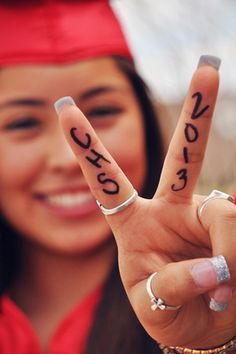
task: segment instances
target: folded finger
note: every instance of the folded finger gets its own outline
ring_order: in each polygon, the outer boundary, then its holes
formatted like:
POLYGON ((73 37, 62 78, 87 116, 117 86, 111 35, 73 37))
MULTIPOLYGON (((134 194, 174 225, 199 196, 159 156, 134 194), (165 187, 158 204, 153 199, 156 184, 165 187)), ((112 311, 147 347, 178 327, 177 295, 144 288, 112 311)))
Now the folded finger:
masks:
MULTIPOLYGON (((220 199, 212 199, 207 202, 199 215, 199 218, 203 226, 208 233, 212 247, 213 255, 219 254, 223 254, 226 259, 231 271, 231 277, 234 282, 234 285, 236 285, 236 260, 235 256, 236 252, 236 207, 233 203, 228 200, 220 199)), ((201 209, 202 201, 199 205, 199 209, 201 209)))
POLYGON ((211 258, 190 260, 179 262, 169 264, 159 271, 153 279, 152 285, 154 293, 158 295, 158 297, 165 299, 166 304, 177 306, 185 304, 187 302, 197 295, 203 294, 216 287, 220 284, 230 280, 230 272, 227 264, 223 256, 219 255, 211 258))

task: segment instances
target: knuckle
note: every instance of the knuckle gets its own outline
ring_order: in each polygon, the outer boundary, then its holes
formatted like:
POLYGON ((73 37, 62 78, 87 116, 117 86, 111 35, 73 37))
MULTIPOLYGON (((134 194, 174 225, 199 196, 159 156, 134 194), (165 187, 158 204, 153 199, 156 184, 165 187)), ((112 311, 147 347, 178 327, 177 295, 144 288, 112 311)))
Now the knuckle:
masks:
POLYGON ((194 151, 191 152, 191 151, 188 153, 189 163, 196 164, 197 164, 201 163, 204 157, 204 154, 200 152, 194 151))
MULTIPOLYGON (((189 151, 188 154, 188 163, 191 164, 197 164, 201 163, 204 157, 204 154, 202 152, 194 151, 189 151)), ((173 152, 172 150, 172 156, 175 161, 183 163, 184 162, 185 164, 183 152, 173 152)))
POLYGON ((216 223, 221 223, 229 225, 236 225, 236 208, 234 204, 226 200, 220 200, 218 199, 212 202, 214 202, 214 205, 211 206, 214 207, 214 210, 217 210, 217 218, 215 218, 216 223))
POLYGON ((222 222, 226 223, 228 225, 235 225, 236 227, 236 209, 234 206, 232 210, 231 208, 225 211, 223 215, 221 215, 221 218, 220 218, 222 222))

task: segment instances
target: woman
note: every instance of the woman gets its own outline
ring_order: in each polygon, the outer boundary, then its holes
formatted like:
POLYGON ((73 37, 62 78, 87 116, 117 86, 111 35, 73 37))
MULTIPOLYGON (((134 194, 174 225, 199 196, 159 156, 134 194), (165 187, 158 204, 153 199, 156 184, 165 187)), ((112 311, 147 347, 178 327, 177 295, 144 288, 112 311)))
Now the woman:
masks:
POLYGON ((2 29, 8 30, 7 41, 2 49, 1 58, 1 145, 0 181, 1 189, 2 232, 4 277, 1 287, 5 296, 2 303, 3 313, 9 314, 2 323, 1 353, 16 353, 20 350, 32 353, 44 352, 57 353, 59 349, 65 353, 106 353, 156 351, 157 345, 148 337, 133 314, 121 284, 117 267, 115 244, 110 229, 90 193, 79 166, 68 146, 60 129, 53 102, 63 95, 70 94, 80 105, 100 136, 119 161, 139 192, 148 198, 153 195, 162 163, 162 144, 156 125, 154 112, 143 83, 134 70, 131 55, 116 20, 107 3, 103 1, 87 3, 49 3, 21 8, 16 6, 1 8, 2 29), (69 34, 93 13, 93 25, 83 42, 77 38, 79 48, 75 48, 75 39, 69 34), (67 19, 71 19, 64 31, 65 36, 58 47, 44 50, 45 42, 50 47, 51 35, 61 31, 61 23, 67 19), (53 27, 45 39, 43 30, 48 23, 38 23, 38 13, 43 11, 49 15, 58 13, 58 23, 52 18, 53 27), (104 39, 103 32, 109 27, 110 38, 104 39), (9 34, 9 19, 14 20, 14 26, 9 34), (16 50, 19 40, 24 51, 16 50), (25 34, 25 25, 34 27, 25 34), (42 39, 38 37, 37 25, 41 30, 42 39), (93 41, 88 48, 84 48, 85 43, 93 41), (71 311, 70 320, 64 320, 71 311), (25 314, 32 325, 26 323, 25 314), (37 335, 36 341, 32 326, 37 335), (97 34, 94 40, 94 28, 97 34), (70 39, 72 48, 68 45, 70 39))
POLYGON ((212 116, 218 86, 217 61, 209 64, 209 57, 205 57, 194 77, 184 110, 191 113, 191 122, 186 123, 186 114, 182 114, 179 126, 172 142, 155 199, 150 201, 136 197, 133 187, 146 198, 154 194, 154 179, 158 180, 161 163, 161 140, 155 129, 153 111, 143 84, 133 69, 131 56, 123 37, 106 1, 74 2, 57 2, 52 1, 21 8, 1 8, 1 22, 8 35, 1 54, 0 91, 1 108, 0 171, 1 204, 4 253, 4 274, 1 331, 2 353, 59 353, 156 353, 159 347, 142 329, 131 310, 118 277, 116 262, 116 249, 107 221, 111 226, 118 245, 120 269, 126 290, 134 309, 142 324, 154 339, 168 345, 178 345, 200 348, 216 347, 234 337, 233 302, 221 315, 208 308, 208 292, 215 301, 215 307, 231 300, 233 283, 218 286, 217 281, 229 283, 228 267, 221 258, 210 257, 223 254, 226 258, 233 278, 233 255, 232 236, 234 231, 235 209, 228 201, 211 200, 205 203, 199 219, 196 213, 203 198, 195 196, 192 202, 192 193, 201 163, 192 164, 194 157, 203 155, 210 120, 198 119, 212 116), (148 291, 159 296, 175 311, 151 311, 148 291), (80 163, 67 145, 52 103, 67 95, 72 96, 90 122, 91 127, 69 97, 55 104, 65 133, 80 163), (104 218, 87 187, 87 181, 104 212, 115 207, 115 214, 104 218), (126 179, 94 133, 92 126, 111 154, 128 178, 126 179), (131 197, 131 203, 118 213, 116 207, 131 197), (213 240, 213 251, 209 240, 208 226, 213 240), (206 320, 211 321, 211 328, 206 333, 206 320), (199 316, 199 327, 193 329, 199 316), (157 271, 153 277, 147 282, 149 275, 157 271), (221 240, 229 238, 224 247, 221 240), (9 20, 14 22, 9 31, 9 20), (225 218, 230 218, 230 223, 224 222, 225 218), (173 285, 165 287, 171 281, 173 285))

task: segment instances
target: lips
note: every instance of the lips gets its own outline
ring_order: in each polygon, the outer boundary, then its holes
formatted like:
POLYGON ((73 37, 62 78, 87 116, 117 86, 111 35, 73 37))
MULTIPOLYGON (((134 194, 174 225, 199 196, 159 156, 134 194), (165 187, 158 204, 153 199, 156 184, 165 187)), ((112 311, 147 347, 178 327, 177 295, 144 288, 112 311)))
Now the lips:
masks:
POLYGON ((64 217, 83 217, 92 213, 95 211, 99 211, 95 200, 90 191, 87 189, 85 190, 69 191, 61 192, 63 191, 44 194, 39 196, 39 200, 45 209, 46 208, 51 213, 57 216, 64 217))

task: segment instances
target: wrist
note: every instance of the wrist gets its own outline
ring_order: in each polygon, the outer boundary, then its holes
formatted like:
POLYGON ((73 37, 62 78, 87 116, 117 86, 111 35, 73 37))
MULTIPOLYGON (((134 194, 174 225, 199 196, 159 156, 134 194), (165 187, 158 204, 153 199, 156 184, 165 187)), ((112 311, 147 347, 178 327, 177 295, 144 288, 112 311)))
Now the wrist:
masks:
POLYGON ((162 344, 160 344, 160 348, 161 348, 164 354, 179 354, 177 353, 184 354, 222 354, 230 352, 232 353, 236 353, 236 336, 226 343, 214 348, 204 349, 195 349, 180 347, 169 347, 162 344))

